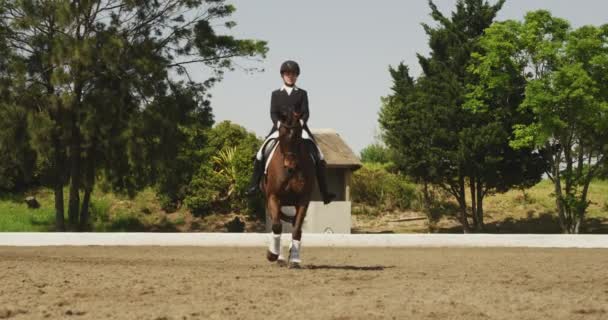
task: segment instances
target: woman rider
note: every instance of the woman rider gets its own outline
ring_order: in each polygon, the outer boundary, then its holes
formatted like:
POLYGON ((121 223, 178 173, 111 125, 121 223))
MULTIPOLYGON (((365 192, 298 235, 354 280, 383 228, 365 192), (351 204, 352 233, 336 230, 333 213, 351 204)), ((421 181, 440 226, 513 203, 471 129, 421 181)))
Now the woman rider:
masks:
POLYGON ((283 84, 281 88, 272 92, 271 99, 270 115, 273 123, 273 127, 256 155, 254 162, 254 170, 249 188, 246 192, 247 195, 253 195, 258 189, 260 180, 264 172, 265 165, 263 159, 263 149, 270 140, 277 139, 279 135, 278 130, 280 123, 280 115, 292 108, 297 112, 301 112, 301 119, 303 126, 302 136, 315 160, 316 168, 316 174, 319 187, 324 203, 328 204, 335 198, 335 194, 328 192, 325 171, 326 164, 324 157, 308 127, 307 123, 309 116, 309 110, 307 92, 295 85, 300 73, 299 65, 294 61, 288 60, 281 65, 280 72, 283 82, 283 84))

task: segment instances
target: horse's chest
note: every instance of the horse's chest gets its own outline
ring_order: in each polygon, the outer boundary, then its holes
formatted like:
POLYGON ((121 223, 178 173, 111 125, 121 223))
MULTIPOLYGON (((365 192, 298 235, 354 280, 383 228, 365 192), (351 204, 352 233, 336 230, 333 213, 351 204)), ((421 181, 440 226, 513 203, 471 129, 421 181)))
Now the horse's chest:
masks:
POLYGON ((287 189, 292 192, 299 193, 305 191, 306 186, 307 188, 306 180, 302 174, 301 173, 289 180, 288 187, 287 189))

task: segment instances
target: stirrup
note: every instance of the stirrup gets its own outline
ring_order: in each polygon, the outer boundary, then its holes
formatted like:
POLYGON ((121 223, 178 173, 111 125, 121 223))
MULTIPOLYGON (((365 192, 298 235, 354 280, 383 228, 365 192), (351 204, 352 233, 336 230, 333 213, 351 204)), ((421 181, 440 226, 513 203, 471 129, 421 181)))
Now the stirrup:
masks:
POLYGON ((260 187, 255 186, 251 186, 253 187, 249 187, 245 192, 245 195, 248 196, 252 196, 256 194, 258 192, 259 188, 260 187))

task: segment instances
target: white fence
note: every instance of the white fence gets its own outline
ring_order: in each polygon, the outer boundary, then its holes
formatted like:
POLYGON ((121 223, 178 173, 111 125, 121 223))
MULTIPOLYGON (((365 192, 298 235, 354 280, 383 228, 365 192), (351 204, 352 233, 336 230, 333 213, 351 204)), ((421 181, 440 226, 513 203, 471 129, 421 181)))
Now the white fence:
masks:
MULTIPOLYGON (((304 234, 302 240, 304 246, 311 247, 526 247, 549 248, 608 248, 608 235, 565 235, 561 234, 545 235, 517 234, 304 234)), ((262 233, 0 233, 0 246, 198 246, 259 247, 267 245, 268 234, 262 233)), ((290 234, 283 234, 283 240, 290 240, 290 234)))

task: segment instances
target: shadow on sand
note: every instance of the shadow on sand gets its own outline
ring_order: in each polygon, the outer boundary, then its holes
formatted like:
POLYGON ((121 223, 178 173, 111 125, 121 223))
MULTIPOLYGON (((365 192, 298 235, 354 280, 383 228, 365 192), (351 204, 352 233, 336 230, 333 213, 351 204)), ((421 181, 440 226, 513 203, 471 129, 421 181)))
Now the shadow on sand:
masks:
POLYGON ((394 268, 394 266, 363 266, 341 265, 304 265, 303 267, 304 269, 317 270, 321 269, 322 270, 336 270, 357 271, 381 271, 388 268, 394 268))

